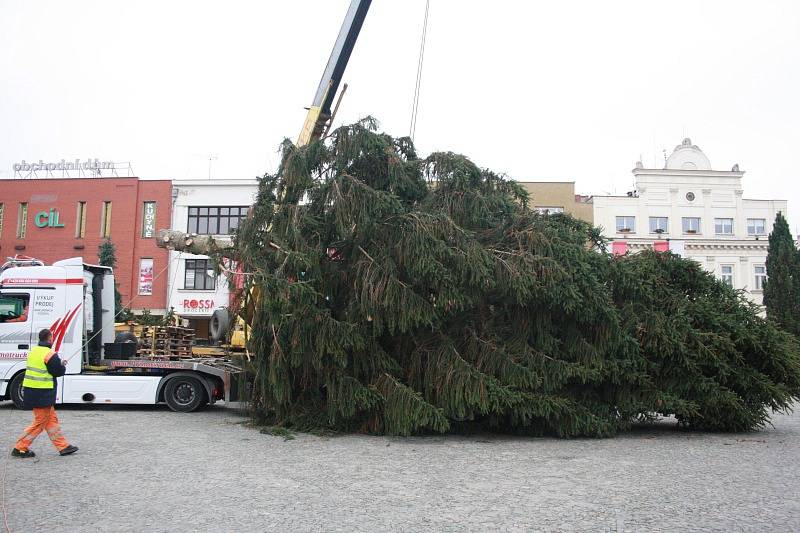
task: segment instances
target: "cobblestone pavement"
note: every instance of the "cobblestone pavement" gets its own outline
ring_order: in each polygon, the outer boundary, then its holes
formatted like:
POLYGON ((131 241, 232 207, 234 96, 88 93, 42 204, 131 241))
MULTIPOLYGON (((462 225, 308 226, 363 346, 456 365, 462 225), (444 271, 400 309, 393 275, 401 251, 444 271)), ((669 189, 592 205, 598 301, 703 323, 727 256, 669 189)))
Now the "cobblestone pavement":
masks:
POLYGON ((666 422, 609 440, 513 438, 493 435, 411 438, 348 436, 325 438, 299 434, 291 441, 242 426, 238 413, 221 407, 194 414, 175 414, 164 408, 61 408, 63 432, 81 449, 75 456, 60 458, 43 435, 34 446, 36 460, 12 459, 8 454, 18 433, 29 421, 30 413, 14 410, 7 401, 0 404, 0 485, 5 485, 5 505, 10 531, 96 531, 467 531, 800 531, 800 414, 774 417, 774 428, 758 433, 732 435, 687 433, 666 422))

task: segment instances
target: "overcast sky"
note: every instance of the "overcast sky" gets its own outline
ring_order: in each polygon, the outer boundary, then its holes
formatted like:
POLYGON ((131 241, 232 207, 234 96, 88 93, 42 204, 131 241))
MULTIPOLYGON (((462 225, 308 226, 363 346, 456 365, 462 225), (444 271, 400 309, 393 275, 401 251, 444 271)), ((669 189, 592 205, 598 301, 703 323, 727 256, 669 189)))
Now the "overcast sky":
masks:
MULTIPOLYGON (((705 152, 715 170, 729 170, 736 162, 744 172, 744 197, 788 199, 792 232, 800 226, 800 181, 797 173, 800 126, 800 1, 566 1, 554 2, 431 0, 431 6, 416 139, 420 152, 450 150, 467 154, 478 164, 523 180, 575 180, 581 193, 626 192, 632 185, 631 169, 640 156, 646 167, 662 167, 664 158, 686 135, 705 152)), ((236 1, 0 1, 0 177, 11 177, 14 162, 84 158, 130 162, 140 178, 208 178, 225 178, 253 177, 275 169, 280 140, 297 136, 350 0, 236 1)), ((336 121, 338 125, 372 114, 391 135, 408 134, 425 0, 374 0, 344 78, 350 85, 336 121)))

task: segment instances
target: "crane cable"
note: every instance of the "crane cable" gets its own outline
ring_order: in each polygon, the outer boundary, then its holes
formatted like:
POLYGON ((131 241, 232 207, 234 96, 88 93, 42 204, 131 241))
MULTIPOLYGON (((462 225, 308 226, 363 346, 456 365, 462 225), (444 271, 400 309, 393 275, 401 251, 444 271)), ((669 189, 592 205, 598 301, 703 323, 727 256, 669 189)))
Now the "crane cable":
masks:
POLYGON ((425 46, 427 31, 429 11, 430 0, 426 0, 426 2, 423 25, 418 62, 415 88, 412 106, 412 111, 409 135, 412 141, 414 140, 416 127, 417 123, 420 91, 424 57, 425 46))

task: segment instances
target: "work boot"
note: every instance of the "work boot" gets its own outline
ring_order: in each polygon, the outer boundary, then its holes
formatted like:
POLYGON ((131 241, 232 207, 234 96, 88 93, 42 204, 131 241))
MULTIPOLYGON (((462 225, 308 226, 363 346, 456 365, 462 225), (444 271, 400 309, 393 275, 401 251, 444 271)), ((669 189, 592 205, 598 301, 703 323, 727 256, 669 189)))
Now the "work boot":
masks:
POLYGON ((35 457, 35 453, 34 452, 30 450, 22 451, 18 449, 14 448, 11 453, 12 457, 26 458, 30 458, 35 457))
POLYGON ((60 456, 64 456, 72 454, 78 451, 78 447, 72 445, 68 445, 67 447, 59 451, 60 456))

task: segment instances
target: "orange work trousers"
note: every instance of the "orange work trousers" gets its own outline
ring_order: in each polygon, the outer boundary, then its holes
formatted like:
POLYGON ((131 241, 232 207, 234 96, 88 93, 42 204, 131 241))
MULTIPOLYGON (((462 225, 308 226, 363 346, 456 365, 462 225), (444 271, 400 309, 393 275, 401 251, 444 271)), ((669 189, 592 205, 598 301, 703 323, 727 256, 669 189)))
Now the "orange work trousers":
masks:
POLYGON ((46 431, 54 446, 60 451, 69 445, 61 431, 55 409, 52 405, 51 407, 33 408, 34 421, 24 431, 23 435, 19 438, 15 445, 16 450, 27 451, 35 439, 42 431, 46 431))

